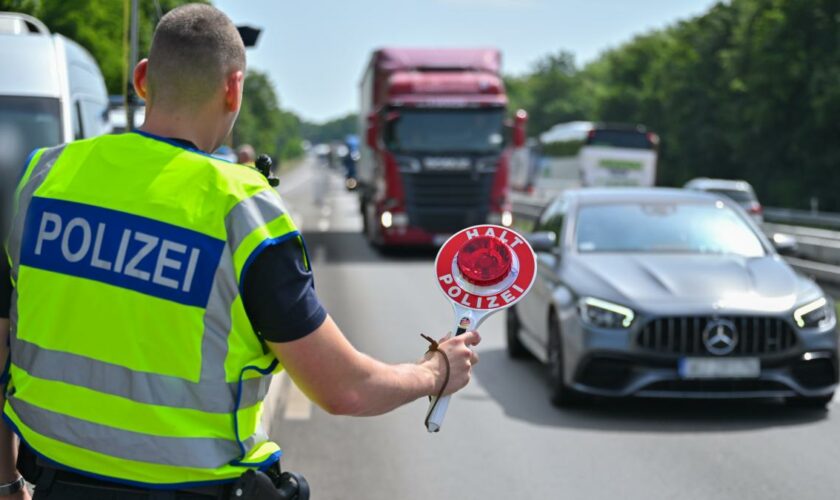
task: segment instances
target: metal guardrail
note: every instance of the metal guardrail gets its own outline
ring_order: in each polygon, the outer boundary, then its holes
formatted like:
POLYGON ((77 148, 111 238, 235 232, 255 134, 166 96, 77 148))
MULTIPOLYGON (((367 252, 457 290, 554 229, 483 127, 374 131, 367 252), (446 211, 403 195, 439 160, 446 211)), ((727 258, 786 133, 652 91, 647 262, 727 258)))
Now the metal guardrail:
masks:
MULTIPOLYGON (((796 237, 798 246, 798 255, 794 257, 785 257, 789 264, 798 271, 820 282, 835 287, 840 287, 840 232, 831 231, 791 225, 766 224, 765 231, 769 233, 783 233, 796 237)), ((513 212, 515 217, 531 222, 536 221, 544 208, 546 203, 539 203, 529 200, 518 199, 513 202, 513 212)), ((775 221, 791 221, 794 213, 798 211, 786 210, 780 218, 775 216, 781 213, 781 209, 765 209, 765 219, 775 221)), ((840 214, 825 214, 817 216, 827 221, 835 218, 838 228, 840 228, 840 214)), ((816 219, 806 218, 800 214, 802 224, 810 224, 816 219)), ((819 224, 825 227, 834 227, 827 224, 819 224)), ((810 212, 799 211, 811 215, 810 212)))
POLYGON ((840 229, 840 214, 827 212, 815 212, 804 210, 764 207, 764 219, 769 222, 794 225, 817 227, 836 229, 840 229))

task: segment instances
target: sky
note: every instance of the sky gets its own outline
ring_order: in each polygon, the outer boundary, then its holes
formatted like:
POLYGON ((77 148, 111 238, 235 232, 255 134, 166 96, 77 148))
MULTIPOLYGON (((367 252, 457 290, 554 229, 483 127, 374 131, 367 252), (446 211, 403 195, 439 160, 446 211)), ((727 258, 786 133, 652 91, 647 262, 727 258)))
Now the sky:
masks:
POLYGON ((249 67, 267 72, 276 86, 282 107, 292 110, 304 119, 318 122, 341 116, 357 109, 359 79, 372 51, 381 46, 458 47, 496 47, 502 51, 505 74, 524 74, 544 55, 561 50, 571 51, 580 64, 593 60, 603 51, 615 47, 637 35, 701 14, 718 0, 215 0, 214 4, 227 13, 236 24, 247 24, 264 29, 258 45, 248 51, 249 67))

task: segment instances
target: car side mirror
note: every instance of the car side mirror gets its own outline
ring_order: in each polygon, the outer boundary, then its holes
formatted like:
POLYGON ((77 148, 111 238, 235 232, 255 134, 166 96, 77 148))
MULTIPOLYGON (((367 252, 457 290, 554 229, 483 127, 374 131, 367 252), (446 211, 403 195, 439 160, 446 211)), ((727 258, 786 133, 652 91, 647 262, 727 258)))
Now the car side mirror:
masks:
POLYGON ((540 231, 526 235, 526 239, 535 252, 552 253, 556 251, 557 245, 556 233, 549 231, 540 231))
POLYGON ((797 242, 794 237, 786 234, 778 233, 774 233, 771 238, 773 246, 780 255, 787 256, 792 256, 796 254, 797 248, 797 242))

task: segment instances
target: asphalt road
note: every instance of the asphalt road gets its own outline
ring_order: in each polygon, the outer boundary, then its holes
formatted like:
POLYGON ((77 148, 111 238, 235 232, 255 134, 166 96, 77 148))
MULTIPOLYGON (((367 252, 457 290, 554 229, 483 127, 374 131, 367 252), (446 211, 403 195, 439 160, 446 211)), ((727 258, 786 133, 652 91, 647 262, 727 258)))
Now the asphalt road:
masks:
MULTIPOLYGON (((543 367, 537 363, 509 361, 504 351, 503 317, 490 318, 481 330, 484 340, 478 350, 481 358, 471 385, 454 398, 441 433, 431 435, 422 424, 427 404, 420 400, 385 416, 372 418, 334 417, 311 405, 286 377, 278 378, 272 388, 271 434, 284 448, 284 467, 306 474, 316 499, 739 499, 840 499, 840 408, 834 402, 829 412, 788 409, 777 402, 742 403, 659 401, 600 402, 577 410, 558 410, 549 404, 543 367)), ((360 235, 361 222, 355 197, 342 189, 341 179, 310 162, 284 176, 279 189, 304 234, 315 266, 318 294, 350 340, 361 350, 389 363, 417 360, 427 346, 418 334, 442 335, 452 327, 452 310, 433 283, 433 253, 418 252, 384 258, 369 248, 360 235)))

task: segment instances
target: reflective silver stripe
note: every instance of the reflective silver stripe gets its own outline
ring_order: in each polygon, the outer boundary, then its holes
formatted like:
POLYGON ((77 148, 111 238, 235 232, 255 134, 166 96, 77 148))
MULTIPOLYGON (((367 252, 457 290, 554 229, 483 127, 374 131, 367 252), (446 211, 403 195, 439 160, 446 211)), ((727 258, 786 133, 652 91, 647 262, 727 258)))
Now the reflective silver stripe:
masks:
POLYGON ((257 427, 253 435, 244 440, 242 444, 245 450, 245 457, 249 454, 254 447, 265 442, 269 440, 269 436, 264 429, 262 423, 258 423, 257 427))
POLYGON ((37 162, 33 167, 28 181, 23 187, 19 195, 16 212, 10 232, 8 243, 9 254, 12 259, 12 276, 16 281, 20 257, 23 228, 28 208, 36 190, 41 186, 62 152, 66 146, 66 144, 44 150, 37 162))
POLYGON ((201 350, 201 364, 200 382, 224 382, 226 378, 225 367, 225 361, 228 351, 228 339, 232 326, 231 310, 233 304, 239 293, 235 277, 233 261, 230 248, 225 244, 219 266, 216 270, 209 300, 204 312, 204 329, 201 350))
POLYGON ((26 425, 39 434, 81 448, 124 459, 164 465, 210 469, 214 469, 224 466, 234 457, 238 457, 240 452, 238 444, 232 440, 205 438, 182 438, 164 437, 129 431, 86 421, 37 407, 11 396, 9 401, 15 412, 26 425))
MULTIPOLYGON (((211 382, 191 382, 177 377, 130 370, 125 367, 77 355, 43 348, 21 339, 13 339, 12 362, 32 376, 46 380, 62 382, 129 399, 141 403, 170 407, 193 409, 211 413, 232 413, 239 383, 211 382)), ((243 380, 243 393, 240 400, 240 409, 248 408, 261 401, 265 397, 262 378, 243 380)))
POLYGON ((226 218, 225 223, 229 244, 233 254, 247 236, 255 229, 282 216, 286 211, 280 195, 272 189, 266 189, 249 198, 243 200, 231 209, 226 218))

